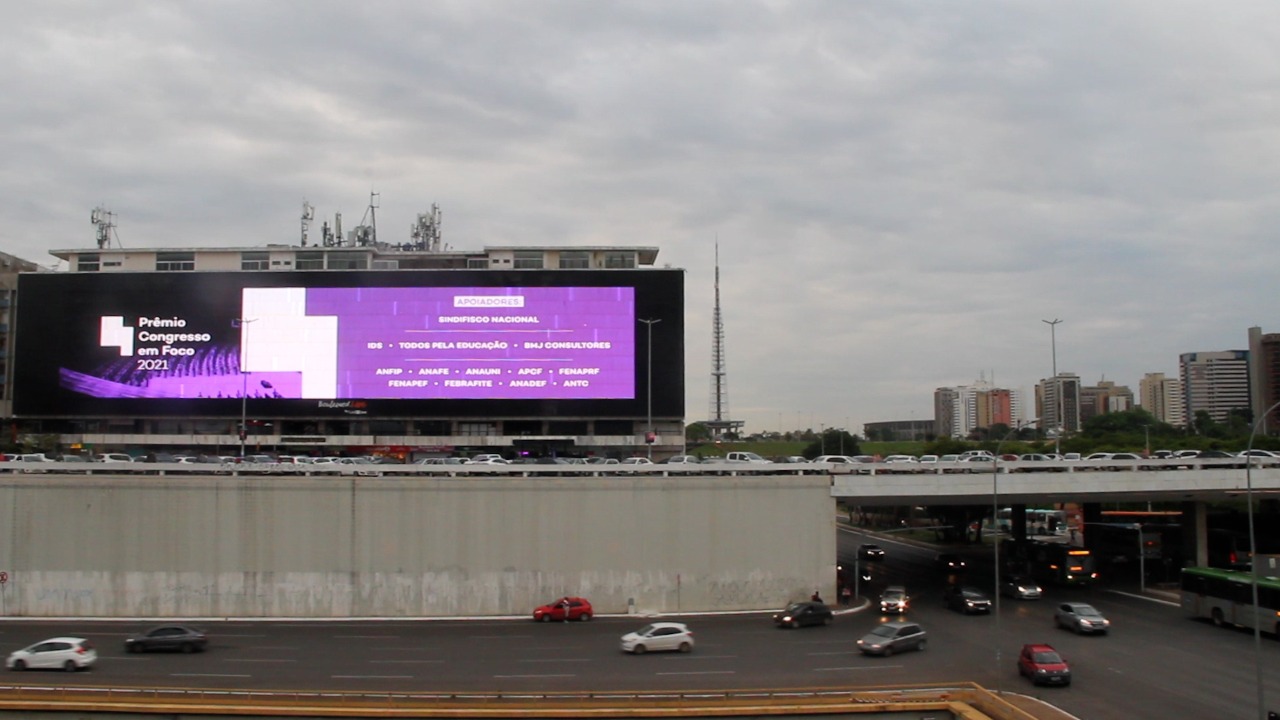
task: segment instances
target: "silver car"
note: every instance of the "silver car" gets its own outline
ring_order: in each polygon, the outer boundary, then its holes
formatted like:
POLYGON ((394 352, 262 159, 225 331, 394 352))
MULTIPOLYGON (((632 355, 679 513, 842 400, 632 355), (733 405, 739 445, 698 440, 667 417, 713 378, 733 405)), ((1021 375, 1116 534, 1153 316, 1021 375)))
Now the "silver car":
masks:
POLYGON ((1042 595, 1042 588, 1030 578, 1022 576, 1013 576, 1002 579, 1000 587, 1002 596, 1019 599, 1030 600, 1040 599, 1042 595))
POLYGON ((678 651, 684 653, 691 652, 694 646, 693 632, 685 625, 679 623, 660 622, 647 625, 634 632, 628 633, 622 636, 620 645, 622 650, 634 654, 643 654, 649 651, 678 651))
POLYGON ((887 656, 905 650, 924 650, 927 646, 927 634, 918 624, 909 622, 887 622, 879 625, 857 642, 858 649, 865 654, 887 656))
POLYGON ((1060 628, 1065 628, 1077 633, 1093 633, 1106 634, 1109 630, 1110 623, 1092 604, 1071 602, 1061 604, 1056 608, 1054 618, 1055 625, 1060 628))

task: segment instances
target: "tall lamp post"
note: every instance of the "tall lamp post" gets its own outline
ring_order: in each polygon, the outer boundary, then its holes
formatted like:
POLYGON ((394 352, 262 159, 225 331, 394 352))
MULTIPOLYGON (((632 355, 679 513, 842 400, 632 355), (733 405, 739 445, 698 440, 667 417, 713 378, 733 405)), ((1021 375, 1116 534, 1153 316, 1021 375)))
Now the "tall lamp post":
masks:
POLYGON ((239 460, 243 463, 245 455, 245 448, 247 433, 247 374, 245 369, 247 354, 247 344, 245 340, 247 333, 247 325, 257 319, 236 318, 233 322, 233 327, 241 329, 241 336, 239 358, 239 370, 242 380, 242 392, 241 415, 238 435, 239 439, 239 460))
POLYGON ((1255 679, 1257 699, 1258 720, 1267 720, 1270 716, 1265 707, 1265 693, 1263 683, 1261 635, 1261 616, 1258 584, 1261 575, 1258 567, 1254 511, 1254 501, 1251 471, 1254 459, 1252 453, 1254 441, 1259 428, 1274 411, 1280 407, 1280 401, 1269 406, 1253 424, 1245 454, 1246 466, 1246 488, 1252 591, 1255 668, 1255 679))
MULTIPOLYGON (((1003 444, 1024 428, 1039 421, 1035 419, 1018 423, 997 443, 992 462, 992 511, 994 578, 994 591, 993 596, 995 620, 995 665, 997 669, 1002 668, 1000 643, 1002 639, 1000 613, 1000 556, 998 484, 1000 455, 1003 444)), ((997 692, 1001 691, 999 679, 997 685, 997 692)))
POLYGON ((644 323, 647 328, 647 359, 646 363, 647 377, 646 383, 647 401, 647 422, 646 437, 647 456, 651 461, 653 444, 656 439, 653 426, 652 411, 652 337, 653 325, 661 322, 661 319, 638 319, 638 322, 644 323))
MULTIPOLYGON (((1063 401, 1060 383, 1057 392, 1054 417, 1050 420, 1055 423, 1055 454, 1061 456, 1060 442, 1063 420, 1062 407, 1063 401)), ((1048 324, 1051 330, 1051 345, 1052 377, 1053 381, 1057 382, 1056 355, 1056 325, 1062 323, 1061 319, 1056 318, 1052 320, 1042 320, 1042 322, 1048 324)))

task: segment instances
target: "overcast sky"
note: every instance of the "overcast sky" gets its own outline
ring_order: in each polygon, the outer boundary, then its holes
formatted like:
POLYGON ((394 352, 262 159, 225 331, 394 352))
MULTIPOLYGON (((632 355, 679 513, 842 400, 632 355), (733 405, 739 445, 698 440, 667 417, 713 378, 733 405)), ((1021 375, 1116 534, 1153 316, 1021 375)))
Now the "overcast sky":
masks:
POLYGON ((709 411, 715 242, 719 242, 730 415, 754 431, 932 418, 932 391, 985 378, 1027 392, 1053 369, 1048 320, 1057 319, 1057 367, 1091 384, 1103 378, 1137 389, 1144 372, 1174 374, 1182 352, 1245 348, 1249 325, 1280 333, 1276 312, 1280 219, 1280 2, 824 2, 676 1, 240 2, 42 2, 6 3, 5 41, 0 48, 0 250, 52 266, 49 250, 95 246, 89 211, 101 204, 115 213, 124 248, 297 244, 302 200, 314 204, 319 222, 341 211, 346 229, 359 223, 372 192, 380 193, 379 239, 405 242, 416 214, 441 205, 445 244, 466 251, 490 245, 623 245, 659 247, 658 264, 685 269, 687 419, 705 419, 709 411))

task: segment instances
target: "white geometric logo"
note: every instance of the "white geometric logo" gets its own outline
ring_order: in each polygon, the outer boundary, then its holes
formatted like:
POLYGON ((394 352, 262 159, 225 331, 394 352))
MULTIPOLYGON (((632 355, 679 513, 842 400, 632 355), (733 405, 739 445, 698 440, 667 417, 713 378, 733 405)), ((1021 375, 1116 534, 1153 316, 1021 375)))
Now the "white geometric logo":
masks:
POLYGON ((102 316, 100 320, 100 347, 119 347, 121 357, 133 356, 134 347, 134 328, 125 325, 123 316, 102 316))

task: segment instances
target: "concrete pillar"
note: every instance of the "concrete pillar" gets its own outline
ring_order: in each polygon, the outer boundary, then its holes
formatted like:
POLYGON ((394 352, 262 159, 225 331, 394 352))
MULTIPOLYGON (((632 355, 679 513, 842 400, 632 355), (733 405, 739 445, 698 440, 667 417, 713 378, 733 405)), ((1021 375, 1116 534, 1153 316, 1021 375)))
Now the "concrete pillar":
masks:
POLYGON ((1194 566, 1205 567, 1209 565, 1207 521, 1207 505, 1203 502, 1187 502, 1182 504, 1182 530, 1183 556, 1191 559, 1194 566))

